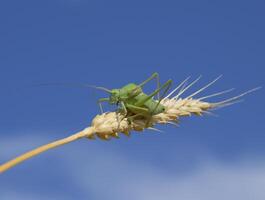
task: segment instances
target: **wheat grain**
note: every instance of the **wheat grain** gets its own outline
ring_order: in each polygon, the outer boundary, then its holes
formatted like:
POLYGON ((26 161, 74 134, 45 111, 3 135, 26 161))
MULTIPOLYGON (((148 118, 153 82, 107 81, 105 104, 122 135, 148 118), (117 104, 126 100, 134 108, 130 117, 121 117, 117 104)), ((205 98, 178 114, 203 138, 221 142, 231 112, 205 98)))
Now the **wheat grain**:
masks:
POLYGON ((180 94, 181 95, 201 78, 201 76, 184 88, 180 89, 179 93, 178 93, 172 98, 170 98, 178 88, 179 89, 187 80, 187 79, 180 84, 176 89, 161 101, 161 105, 165 106, 165 112, 155 115, 151 119, 139 118, 141 119, 136 119, 129 123, 127 119, 123 114, 114 112, 105 113, 101 115, 97 115, 93 120, 91 126, 93 128, 94 134, 90 133, 87 137, 94 140, 97 135, 100 139, 107 140, 114 138, 118 138, 120 132, 128 136, 131 131, 142 131, 147 128, 152 128, 156 124, 170 124, 172 123, 177 124, 180 117, 187 116, 191 116, 192 114, 201 116, 205 113, 209 113, 209 110, 211 110, 234 104, 238 102, 240 98, 244 96, 261 88, 259 87, 249 90, 241 94, 225 100, 218 102, 214 102, 212 103, 201 100, 215 96, 221 95, 228 92, 232 91, 234 89, 227 90, 203 97, 197 99, 193 99, 194 96, 201 92, 208 87, 218 80, 221 76, 218 77, 214 80, 202 88, 185 98, 180 98, 180 94), (147 121, 150 121, 149 125, 146 127, 147 121))

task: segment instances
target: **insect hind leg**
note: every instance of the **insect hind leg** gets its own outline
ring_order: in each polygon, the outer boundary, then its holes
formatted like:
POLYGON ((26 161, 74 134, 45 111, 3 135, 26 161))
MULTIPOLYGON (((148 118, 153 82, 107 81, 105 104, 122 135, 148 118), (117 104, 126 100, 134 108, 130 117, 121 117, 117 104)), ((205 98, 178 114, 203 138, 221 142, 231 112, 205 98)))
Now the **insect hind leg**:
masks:
POLYGON ((169 90, 172 85, 172 81, 170 78, 165 84, 161 86, 160 90, 164 89, 163 93, 159 99, 157 103, 157 105, 153 111, 154 112, 157 108, 160 103, 169 90))
MULTIPOLYGON (((139 87, 143 87, 145 84, 154 79, 156 79, 157 87, 156 85, 156 90, 158 90, 159 89, 161 84, 160 83, 160 78, 158 73, 156 72, 154 73, 147 79, 138 85, 139 87)), ((157 95, 157 99, 161 98, 160 97, 160 93, 158 91, 157 95)))
MULTIPOLYGON (((145 102, 149 100, 156 95, 163 89, 165 89, 165 90, 162 96, 164 96, 169 89, 172 83, 172 80, 171 79, 169 80, 159 88, 149 95, 144 98, 140 100, 136 103, 136 106, 142 106, 145 102)), ((160 98, 159 100, 159 104, 161 102, 162 98, 160 98)))
POLYGON ((151 114, 147 120, 146 123, 146 127, 148 127, 151 120, 151 118, 160 104, 160 103, 169 90, 172 85, 172 80, 170 80, 172 79, 168 80, 165 84, 160 87, 162 88, 159 88, 159 91, 163 89, 165 89, 162 95, 159 99, 156 106, 155 107, 151 112, 151 114))
POLYGON ((127 104, 128 109, 132 112, 128 117, 127 115, 127 118, 130 124, 133 120, 134 119, 138 117, 142 117, 147 118, 146 116, 148 115, 149 110, 147 108, 136 106, 131 104, 127 104))

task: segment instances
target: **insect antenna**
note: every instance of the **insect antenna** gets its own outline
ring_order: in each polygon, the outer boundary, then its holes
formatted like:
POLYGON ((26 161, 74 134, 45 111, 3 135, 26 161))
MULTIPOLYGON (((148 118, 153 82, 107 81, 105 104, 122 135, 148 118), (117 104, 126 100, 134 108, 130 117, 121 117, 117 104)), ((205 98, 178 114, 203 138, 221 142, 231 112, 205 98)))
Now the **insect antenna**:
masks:
POLYGON ((108 89, 104 87, 96 86, 91 85, 87 85, 87 87, 96 88, 94 89, 102 90, 108 93, 112 93, 111 90, 108 89))
POLYGON ((77 83, 40 83, 42 84, 37 84, 31 85, 32 87, 47 86, 59 86, 74 87, 92 88, 99 89, 97 90, 102 90, 106 92, 111 93, 111 90, 108 89, 104 87, 96 86, 87 84, 77 83))

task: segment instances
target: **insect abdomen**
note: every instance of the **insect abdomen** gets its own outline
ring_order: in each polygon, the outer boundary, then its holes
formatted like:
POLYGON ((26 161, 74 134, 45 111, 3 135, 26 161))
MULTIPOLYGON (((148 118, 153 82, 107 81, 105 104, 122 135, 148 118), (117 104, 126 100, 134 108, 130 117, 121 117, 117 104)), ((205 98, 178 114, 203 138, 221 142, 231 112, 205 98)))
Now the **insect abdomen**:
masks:
POLYGON ((148 100, 150 101, 145 102, 145 105, 149 110, 152 115, 154 115, 164 112, 165 108, 162 104, 158 104, 157 102, 153 100, 148 100))
MULTIPOLYGON (((154 115, 164 112, 165 108, 162 104, 161 106, 161 104, 157 105, 158 103, 156 101, 151 98, 152 99, 147 100, 143 105, 143 107, 147 108, 149 112, 150 115, 154 115)), ((142 93, 138 95, 134 98, 138 101, 141 101, 143 99, 148 97, 149 96, 143 93, 142 93)))

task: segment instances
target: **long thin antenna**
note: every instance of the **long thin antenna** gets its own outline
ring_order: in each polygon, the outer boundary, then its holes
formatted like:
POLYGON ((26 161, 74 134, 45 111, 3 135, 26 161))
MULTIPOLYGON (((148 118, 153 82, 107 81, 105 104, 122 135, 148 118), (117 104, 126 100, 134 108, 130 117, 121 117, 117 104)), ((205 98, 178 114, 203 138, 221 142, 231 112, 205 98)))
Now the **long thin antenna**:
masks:
POLYGON ((201 92, 209 87, 222 77, 222 75, 219 76, 215 79, 209 83, 205 86, 198 90, 192 94, 190 96, 186 97, 188 99, 193 97, 201 92))
POLYGON ((36 86, 36 87, 41 86, 53 86, 57 85, 62 86, 69 86, 80 87, 89 88, 93 88, 105 91, 106 92, 111 93, 111 90, 108 89, 104 87, 101 87, 87 84, 77 83, 44 83, 42 84, 36 84, 32 85, 33 87, 36 86))
POLYGON ((95 86, 89 85, 87 86, 93 88, 97 89, 102 90, 106 92, 111 93, 111 90, 108 89, 104 87, 95 86))

